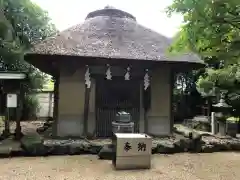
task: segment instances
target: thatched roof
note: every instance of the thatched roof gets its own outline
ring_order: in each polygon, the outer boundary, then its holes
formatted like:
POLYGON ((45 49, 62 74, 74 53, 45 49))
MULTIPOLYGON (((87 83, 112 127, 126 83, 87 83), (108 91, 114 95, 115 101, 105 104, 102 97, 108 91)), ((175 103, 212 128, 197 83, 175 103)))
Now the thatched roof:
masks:
MULTIPOLYGON (((136 18, 132 15, 123 11, 109 7, 89 13, 83 23, 75 26, 59 33, 57 36, 48 38, 35 46, 30 54, 65 55, 69 56, 92 57, 110 58, 119 59, 162 61, 180 62, 203 63, 203 61, 193 54, 185 54, 179 57, 171 56, 170 57, 167 51, 172 41, 168 38, 160 34, 137 23, 136 18)), ((83 58, 79 58, 80 61, 83 58)))

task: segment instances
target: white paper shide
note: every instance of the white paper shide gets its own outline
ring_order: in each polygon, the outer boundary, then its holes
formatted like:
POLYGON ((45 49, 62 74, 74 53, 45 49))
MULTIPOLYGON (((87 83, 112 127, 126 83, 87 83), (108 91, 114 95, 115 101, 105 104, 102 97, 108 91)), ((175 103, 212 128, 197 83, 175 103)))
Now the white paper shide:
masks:
POLYGON ((111 70, 110 65, 106 65, 108 66, 106 73, 106 79, 108 80, 112 80, 112 74, 111 70))
POLYGON ((85 83, 88 89, 89 88, 91 87, 91 81, 89 68, 87 65, 87 69, 85 73, 85 83))
POLYGON ((148 69, 147 68, 144 78, 144 90, 147 90, 150 84, 150 78, 148 73, 148 69))
POLYGON ((129 68, 128 66, 127 71, 124 77, 125 77, 125 80, 130 80, 130 66, 129 68))

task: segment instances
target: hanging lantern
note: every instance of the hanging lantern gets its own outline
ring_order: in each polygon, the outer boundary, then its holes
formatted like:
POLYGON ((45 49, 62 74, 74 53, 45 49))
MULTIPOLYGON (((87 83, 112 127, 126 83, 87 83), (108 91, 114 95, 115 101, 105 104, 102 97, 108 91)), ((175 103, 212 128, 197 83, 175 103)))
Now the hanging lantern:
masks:
POLYGON ((89 69, 88 65, 86 66, 87 68, 85 74, 85 83, 87 88, 90 88, 91 86, 91 81, 89 69))
POLYGON ((106 73, 106 79, 108 80, 112 80, 111 69, 109 64, 107 65, 108 67, 106 73))
POLYGON ((148 69, 146 69, 146 72, 144 78, 144 90, 147 90, 148 86, 149 88, 150 82, 150 77, 149 79, 148 69))
POLYGON ((125 80, 130 80, 130 66, 129 68, 128 66, 127 71, 124 77, 125 77, 125 80))

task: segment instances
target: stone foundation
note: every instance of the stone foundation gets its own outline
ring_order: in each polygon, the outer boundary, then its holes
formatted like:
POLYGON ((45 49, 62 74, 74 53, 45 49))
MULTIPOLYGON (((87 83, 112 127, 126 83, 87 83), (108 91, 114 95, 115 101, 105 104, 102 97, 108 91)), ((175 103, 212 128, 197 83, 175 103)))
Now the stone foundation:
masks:
MULTIPOLYGON (((111 141, 110 139, 104 140, 91 140, 81 139, 75 140, 71 139, 67 140, 51 139, 44 140, 41 136, 30 136, 28 135, 23 138, 17 147, 11 147, 11 143, 8 143, 9 147, 5 145, 5 139, 0 146, 0 157, 19 156, 36 156, 59 155, 70 155, 93 154, 98 154, 100 159, 111 159, 112 150, 111 141)), ((152 144, 152 154, 169 154, 185 152, 210 153, 214 152, 227 151, 240 151, 240 139, 234 138, 221 138, 213 136, 203 136, 202 140, 194 142, 188 138, 183 137, 179 138, 179 135, 175 137, 163 138, 154 138, 152 144)))

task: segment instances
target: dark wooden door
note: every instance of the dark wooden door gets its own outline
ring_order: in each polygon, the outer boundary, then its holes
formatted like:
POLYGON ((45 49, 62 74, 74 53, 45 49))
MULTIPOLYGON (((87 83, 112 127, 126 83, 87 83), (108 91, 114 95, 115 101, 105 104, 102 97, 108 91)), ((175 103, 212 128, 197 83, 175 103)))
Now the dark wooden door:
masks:
POLYGON ((112 134, 112 121, 115 121, 117 111, 125 111, 131 114, 132 120, 135 124, 134 128, 135 132, 139 132, 139 118, 140 112, 139 114, 140 100, 140 87, 139 82, 134 80, 126 81, 123 79, 116 79, 112 80, 97 80, 96 89, 96 135, 99 137, 110 137, 112 134))

